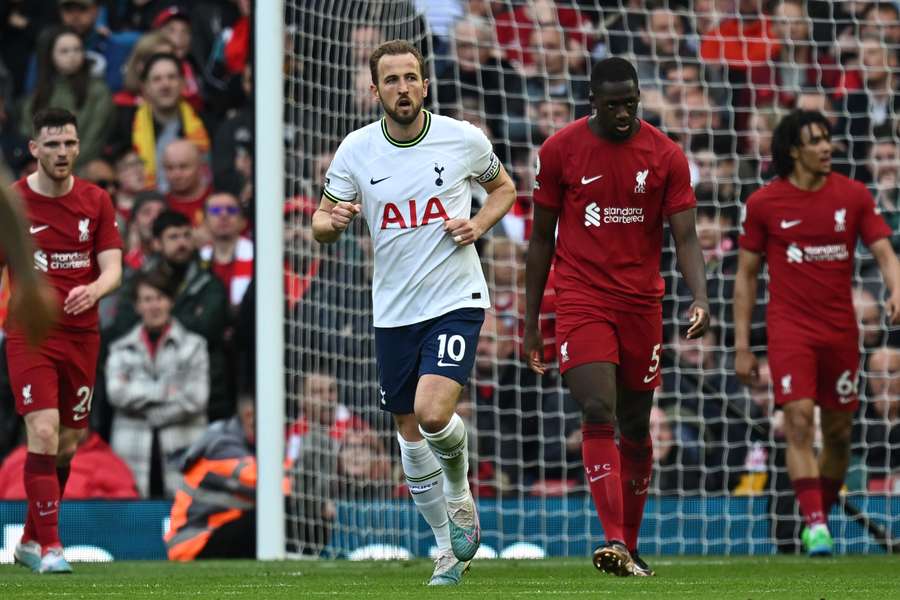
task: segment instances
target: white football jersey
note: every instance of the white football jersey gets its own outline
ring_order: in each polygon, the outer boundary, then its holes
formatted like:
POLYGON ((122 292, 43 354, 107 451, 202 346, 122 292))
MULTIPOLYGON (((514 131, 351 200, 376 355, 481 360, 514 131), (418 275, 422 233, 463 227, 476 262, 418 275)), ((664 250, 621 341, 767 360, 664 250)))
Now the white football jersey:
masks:
POLYGON ((490 307, 487 286, 474 245, 458 247, 443 227, 445 219, 470 218, 473 180, 484 183, 495 179, 500 171, 500 163, 484 133, 471 124, 424 111, 425 123, 421 133, 412 140, 402 142, 390 138, 384 119, 352 132, 342 142, 326 175, 324 195, 331 200, 358 202, 369 227, 374 247, 373 302, 375 327, 396 327, 424 321, 463 307, 490 307))

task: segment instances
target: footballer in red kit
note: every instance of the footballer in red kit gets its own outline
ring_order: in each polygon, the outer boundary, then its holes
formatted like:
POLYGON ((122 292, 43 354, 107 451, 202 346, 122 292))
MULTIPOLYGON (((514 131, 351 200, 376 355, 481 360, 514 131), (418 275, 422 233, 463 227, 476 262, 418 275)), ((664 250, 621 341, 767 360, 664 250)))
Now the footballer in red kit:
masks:
POLYGON ((587 480, 607 540, 594 551, 594 565, 600 570, 621 576, 654 574, 638 553, 637 539, 653 463, 648 421, 654 392, 660 380, 663 280, 659 271, 665 219, 670 224, 681 269, 694 298, 687 337, 702 337, 708 327, 709 315, 704 266, 695 227, 695 199, 691 186, 687 160, 682 150, 664 134, 636 116, 640 95, 635 67, 622 58, 608 58, 594 65, 591 76, 592 116, 575 121, 549 138, 540 149, 534 192, 535 213, 527 260, 525 348, 532 369, 543 374, 542 341, 538 322, 540 302, 552 261, 556 287, 556 339, 560 372, 582 411, 582 450, 587 480), (620 433, 618 447, 615 440, 615 423, 620 433))
POLYGON ((784 118, 773 132, 773 162, 779 176, 748 199, 742 229, 734 305, 735 320, 736 374, 745 384, 753 383, 757 376, 757 360, 750 348, 750 320, 756 293, 756 280, 764 256, 769 266, 769 302, 767 308, 768 357, 776 403, 784 408, 788 471, 807 526, 801 538, 810 556, 830 556, 833 545, 826 519, 842 485, 849 462, 852 418, 858 406, 857 387, 859 334, 851 294, 855 250, 858 240, 868 246, 878 263, 891 294, 885 308, 892 323, 900 322, 900 266, 890 244, 891 230, 877 212, 875 202, 863 184, 831 172, 831 140, 828 121, 818 112, 798 111, 784 118), (815 405, 820 406, 823 446, 818 461, 813 450, 815 405))
MULTIPOLYGON (((34 249, 33 268, 41 272, 55 292, 60 316, 47 338, 37 347, 30 345, 23 330, 13 318, 8 331, 7 352, 10 380, 19 413, 25 418, 28 452, 25 467, 25 485, 29 500, 25 531, 15 550, 15 560, 37 572, 64 573, 72 570, 63 556, 58 533, 59 500, 63 495, 71 458, 88 423, 99 349, 97 301, 118 287, 121 277, 122 241, 116 225, 112 201, 104 190, 71 174, 79 150, 76 117, 66 110, 49 108, 35 114, 30 149, 39 164, 36 172, 16 182, 12 188, 22 197, 34 249)), ((12 268, 10 276, 14 296, 21 274, 12 268)))

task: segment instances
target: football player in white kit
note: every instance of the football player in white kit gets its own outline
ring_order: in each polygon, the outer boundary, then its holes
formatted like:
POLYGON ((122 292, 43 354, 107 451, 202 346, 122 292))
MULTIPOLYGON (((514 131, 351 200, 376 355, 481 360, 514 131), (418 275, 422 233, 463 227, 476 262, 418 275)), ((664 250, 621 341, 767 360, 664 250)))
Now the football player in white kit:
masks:
POLYGON ((457 400, 473 366, 477 342, 489 297, 474 243, 509 211, 515 199, 515 186, 495 154, 487 137, 473 125, 422 110, 428 87, 422 54, 408 42, 396 40, 383 43, 370 57, 371 91, 384 108, 385 117, 349 134, 341 144, 327 173, 322 201, 313 218, 313 234, 320 243, 335 242, 360 211, 369 225, 374 249, 373 304, 380 406, 394 414, 404 471, 413 500, 435 535, 440 552, 429 585, 457 585, 481 542, 476 506, 468 484, 468 448, 464 423, 455 412, 457 400), (489 192, 481 210, 471 219, 472 180, 489 192))

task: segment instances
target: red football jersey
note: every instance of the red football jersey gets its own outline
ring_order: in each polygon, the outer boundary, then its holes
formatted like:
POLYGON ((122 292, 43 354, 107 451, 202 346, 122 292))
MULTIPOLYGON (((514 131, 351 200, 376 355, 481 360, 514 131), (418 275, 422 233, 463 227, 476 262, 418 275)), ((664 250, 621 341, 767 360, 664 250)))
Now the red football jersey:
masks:
POLYGON ((636 312, 657 312, 665 287, 659 269, 663 236, 663 218, 695 206, 696 202, 690 183, 689 169, 685 155, 675 143, 647 122, 641 121, 640 130, 626 142, 610 142, 591 132, 586 116, 570 124, 549 138, 540 150, 533 202, 559 214, 555 262, 555 280, 558 311, 587 309, 598 303, 621 310, 636 312))
POLYGON ((851 297, 851 277, 853 272, 855 247, 859 238, 867 245, 891 235, 891 229, 877 213, 874 200, 863 184, 831 172, 822 188, 812 192, 799 189, 786 179, 778 178, 752 195, 748 200, 739 244, 742 249, 765 255, 769 266, 769 301, 767 315, 769 340, 801 340, 818 344, 857 338, 857 325, 851 297))
MULTIPOLYGON (((25 177, 15 182, 14 187, 23 199, 33 243, 36 248, 34 259, 35 268, 44 272, 48 281, 57 292, 60 299, 60 315, 59 330, 75 332, 96 331, 98 326, 97 306, 78 315, 70 315, 62 312, 61 307, 70 290, 80 285, 87 285, 94 281, 100 273, 96 258, 97 254, 105 250, 123 248, 122 240, 117 227, 113 205, 108 193, 95 185, 76 177, 71 192, 61 197, 48 197, 31 190, 25 177)), ((11 273, 12 285, 15 286, 15 273, 11 273)))
POLYGON ((166 194, 167 207, 171 210, 180 213, 189 219, 192 227, 196 228, 203 224, 204 220, 204 204, 207 197, 211 194, 213 190, 212 186, 208 186, 201 194, 193 198, 185 198, 171 194, 166 194))

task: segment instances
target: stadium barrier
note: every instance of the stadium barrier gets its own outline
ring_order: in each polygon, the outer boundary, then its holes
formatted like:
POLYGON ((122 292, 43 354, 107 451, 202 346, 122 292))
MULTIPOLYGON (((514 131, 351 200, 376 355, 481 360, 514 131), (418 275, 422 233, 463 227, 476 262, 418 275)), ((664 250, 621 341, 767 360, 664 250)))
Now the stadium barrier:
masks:
MULTIPOLYGON (((765 555, 775 553, 766 498, 760 497, 695 497, 650 498, 641 532, 643 554, 765 555)), ((591 530, 591 539, 600 540, 603 534, 590 512, 589 497, 513 500, 479 500, 483 542, 479 556, 486 558, 538 558, 560 556, 588 556, 591 548, 586 545, 584 531, 591 530)), ((60 531, 68 557, 81 561, 158 560, 167 558, 162 537, 168 525, 170 503, 166 501, 67 501, 61 506, 60 531)), ((352 549, 340 557, 352 559, 429 557, 433 550, 425 525, 410 501, 371 502, 367 508, 338 502, 337 525, 330 547, 352 549), (388 538, 373 532, 395 532, 388 538)), ((829 517, 837 553, 885 553, 865 531, 836 508, 829 517)), ((13 563, 13 548, 21 535, 25 514, 25 502, 0 501, 0 563, 13 563)), ((869 515, 900 514, 900 496, 855 495, 852 502, 869 515)), ((900 521, 894 520, 893 537, 900 537, 900 521)))

